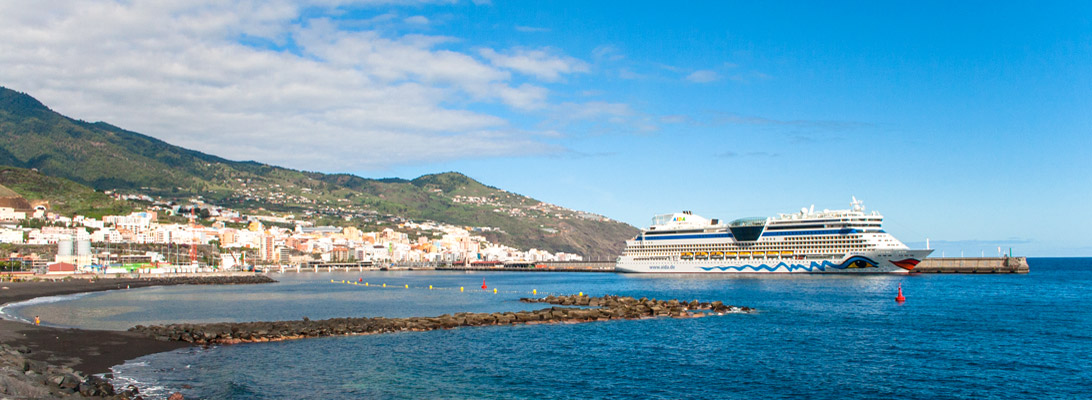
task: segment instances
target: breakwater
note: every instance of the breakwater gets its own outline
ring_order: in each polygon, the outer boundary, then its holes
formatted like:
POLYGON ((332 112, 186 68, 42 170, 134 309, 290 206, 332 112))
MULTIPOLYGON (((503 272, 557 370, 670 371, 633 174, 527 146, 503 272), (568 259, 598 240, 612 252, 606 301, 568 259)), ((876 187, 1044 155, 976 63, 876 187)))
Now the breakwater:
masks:
POLYGON ((485 264, 448 264, 435 266, 434 269, 439 270, 482 271, 511 271, 534 272, 615 272, 615 261, 548 261, 546 262, 516 262, 485 264))
POLYGON ((155 285, 161 286, 178 285, 224 285, 247 284, 257 284, 274 283, 277 281, 266 275, 247 274, 245 275, 203 275, 183 276, 163 277, 149 278, 148 281, 155 285))
POLYGON ((749 313, 755 311, 748 307, 726 305, 719 301, 710 302, 669 300, 612 296, 595 297, 573 295, 569 296, 549 296, 542 298, 521 298, 522 302, 554 304, 554 307, 530 311, 486 313, 459 313, 434 317, 388 318, 336 318, 324 320, 310 320, 262 322, 194 324, 176 324, 152 326, 138 325, 130 329, 164 341, 182 341, 199 344, 227 344, 277 341, 315 337, 376 334, 384 333, 431 330, 478 326, 529 324, 568 323, 665 317, 676 318, 690 318, 733 313, 749 313))
POLYGON ((927 258, 917 265, 911 272, 916 273, 957 273, 988 274, 1009 273, 1024 274, 1029 273, 1030 268, 1026 257, 972 257, 942 258, 927 258))

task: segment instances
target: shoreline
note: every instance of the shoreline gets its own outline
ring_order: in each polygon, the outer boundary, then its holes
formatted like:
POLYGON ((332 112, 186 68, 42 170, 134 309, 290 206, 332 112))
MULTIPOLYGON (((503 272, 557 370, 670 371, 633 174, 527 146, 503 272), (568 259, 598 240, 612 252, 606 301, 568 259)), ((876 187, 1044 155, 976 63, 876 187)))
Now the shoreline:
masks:
MULTIPOLYGON (((111 367, 144 356, 195 346, 185 342, 163 342, 139 333, 124 331, 112 331, 40 326, 14 320, 0 319, 0 343, 20 353, 22 358, 69 369, 87 376, 112 373, 111 367)), ((170 286, 184 284, 246 284, 276 282, 264 274, 240 277, 221 277, 103 278, 94 280, 76 279, 58 281, 12 282, 0 282, 0 305, 5 306, 38 298, 157 286, 170 286)))
POLYGON ((550 304, 555 306, 531 311, 444 314, 436 317, 411 317, 395 318, 377 317, 335 318, 320 320, 268 321, 194 324, 188 323, 149 326, 137 325, 129 331, 144 333, 159 340, 211 345, 265 342, 335 336, 351 336, 401 332, 417 332, 466 327, 550 324, 657 318, 695 318, 732 313, 754 313, 750 307, 729 306, 720 301, 707 302, 651 299, 609 295, 598 297, 581 295, 548 296, 540 298, 521 298, 520 302, 550 304))
MULTIPOLYGON (((0 360, 5 366, 0 380, 19 389, 2 388, 0 394, 26 398, 27 393, 74 394, 88 397, 129 398, 136 396, 139 388, 127 387, 126 394, 95 375, 105 375, 109 380, 112 367, 143 356, 203 345, 275 341, 330 336, 346 336, 408 331, 422 331, 474 326, 568 323, 664 317, 673 318, 691 318, 730 313, 751 313, 753 309, 725 305, 719 301, 708 303, 695 301, 687 302, 613 296, 591 297, 579 295, 537 298, 521 298, 523 302, 552 304, 556 306, 532 311, 502 312, 486 314, 460 313, 435 317, 389 318, 336 318, 328 320, 278 321, 242 323, 176 324, 161 326, 137 326, 125 331, 114 331, 38 326, 21 321, 0 318, 0 360)), ((133 288, 187 284, 248 284, 276 282, 266 275, 250 275, 241 277, 128 278, 0 283, 0 308, 34 299, 133 288)))

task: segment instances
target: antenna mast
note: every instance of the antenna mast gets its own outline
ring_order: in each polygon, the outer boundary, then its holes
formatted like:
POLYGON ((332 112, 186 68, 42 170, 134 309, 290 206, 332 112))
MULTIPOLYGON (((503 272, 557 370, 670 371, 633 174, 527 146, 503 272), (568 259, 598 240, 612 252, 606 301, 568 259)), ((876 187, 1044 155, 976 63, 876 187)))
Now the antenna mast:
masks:
POLYGON ((197 263, 196 247, 197 245, 195 214, 195 206, 191 205, 190 216, 189 218, 191 234, 191 243, 189 251, 190 261, 191 265, 196 265, 197 263))

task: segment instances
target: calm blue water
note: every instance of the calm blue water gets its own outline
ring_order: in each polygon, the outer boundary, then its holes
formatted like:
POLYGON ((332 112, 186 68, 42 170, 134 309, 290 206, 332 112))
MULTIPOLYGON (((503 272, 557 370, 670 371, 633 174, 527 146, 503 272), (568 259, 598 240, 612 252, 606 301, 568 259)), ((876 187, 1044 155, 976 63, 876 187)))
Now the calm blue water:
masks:
POLYGON ((115 368, 122 381, 134 380, 161 393, 180 390, 189 398, 279 399, 284 398, 666 398, 1092 398, 1092 259, 1032 259, 1030 275, 808 276, 659 276, 565 273, 375 273, 363 275, 370 284, 388 282, 389 289, 329 283, 361 277, 361 273, 274 275, 282 283, 261 286, 153 288, 86 295, 74 301, 31 305, 17 312, 47 314, 59 325, 123 328, 139 323, 174 321, 223 321, 375 316, 435 315, 463 311, 485 312, 531 308, 515 300, 535 289, 541 292, 608 294, 723 301, 758 308, 760 313, 683 320, 665 319, 563 325, 468 328, 443 331, 316 339, 183 350, 140 358, 115 368), (901 282, 908 301, 901 306, 892 301, 901 282), (481 292, 482 278, 502 293, 481 292), (408 283, 413 289, 393 289, 408 283))

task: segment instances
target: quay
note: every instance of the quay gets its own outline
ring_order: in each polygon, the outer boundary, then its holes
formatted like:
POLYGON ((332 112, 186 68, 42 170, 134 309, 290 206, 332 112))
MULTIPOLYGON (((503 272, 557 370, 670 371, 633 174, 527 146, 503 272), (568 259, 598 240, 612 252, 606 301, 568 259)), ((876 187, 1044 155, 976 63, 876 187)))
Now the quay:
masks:
MULTIPOLYGON (((281 266, 268 267, 267 272, 324 272, 347 271, 406 270, 478 271, 556 272, 615 272, 615 261, 572 261, 558 262, 547 262, 481 262, 466 264, 434 263, 403 263, 380 267, 369 262, 343 263, 315 263, 304 266, 281 266)), ((937 273, 991 274, 1029 274, 1029 265, 1026 257, 1009 257, 952 257, 926 258, 910 272, 914 274, 937 273)))
MULTIPOLYGON (((481 262, 467 264, 433 263, 424 262, 414 263, 378 264, 367 261, 352 262, 315 262, 293 265, 276 265, 259 267, 262 273, 340 272, 437 270, 442 271, 505 271, 528 272, 615 272, 615 261, 481 262)), ((917 265, 910 273, 915 274, 940 273, 989 274, 1028 274, 1030 269, 1026 257, 1009 257, 951 257, 927 258, 917 265)), ((127 277, 150 276, 188 276, 249 275, 255 272, 203 272, 152 274, 110 274, 109 276, 127 277)), ((50 275, 44 279, 61 279, 67 277, 108 277, 106 274, 50 275)))
POLYGON ((615 261, 547 261, 545 262, 524 262, 488 263, 452 264, 436 266, 435 270, 483 271, 513 271, 536 272, 615 272, 615 261))
POLYGON ((910 273, 954 273, 977 274, 1003 274, 1007 273, 1022 274, 1029 273, 1030 268, 1026 257, 955 257, 927 258, 914 268, 910 273))

